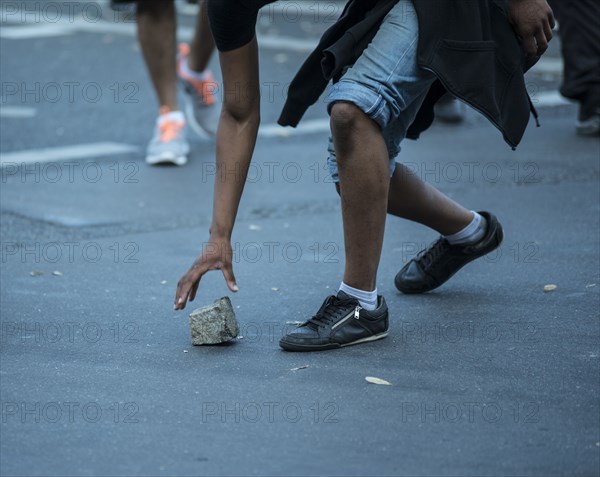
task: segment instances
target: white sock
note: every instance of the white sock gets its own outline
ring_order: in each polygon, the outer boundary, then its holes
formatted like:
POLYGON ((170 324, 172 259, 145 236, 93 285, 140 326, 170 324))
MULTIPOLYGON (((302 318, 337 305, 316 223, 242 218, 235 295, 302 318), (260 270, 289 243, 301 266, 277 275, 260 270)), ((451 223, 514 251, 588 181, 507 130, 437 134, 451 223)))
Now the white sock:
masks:
POLYGON ((199 81, 203 81, 208 79, 209 72, 208 69, 201 72, 197 72, 190 69, 188 62, 188 58, 184 58, 181 63, 181 69, 184 74, 193 78, 199 81))
POLYGON ((461 245, 474 244, 483 238, 487 230, 487 220, 476 212, 472 211, 474 217, 471 223, 462 230, 454 234, 445 236, 449 243, 453 245, 461 245))
POLYGON ((159 115, 157 122, 159 126, 163 124, 164 122, 168 121, 181 122, 185 122, 185 117, 182 111, 168 111, 170 112, 159 115))
POLYGON ((365 291, 354 288, 349 286, 343 282, 342 282, 338 291, 342 291, 348 295, 357 299, 361 307, 368 311, 372 311, 376 309, 378 300, 377 295, 377 288, 373 291, 365 291))

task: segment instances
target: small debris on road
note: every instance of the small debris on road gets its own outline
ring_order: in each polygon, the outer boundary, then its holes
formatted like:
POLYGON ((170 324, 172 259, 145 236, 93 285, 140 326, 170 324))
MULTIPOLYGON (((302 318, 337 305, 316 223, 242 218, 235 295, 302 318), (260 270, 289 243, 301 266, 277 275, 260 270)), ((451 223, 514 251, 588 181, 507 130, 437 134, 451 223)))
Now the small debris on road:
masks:
POLYGON ((391 386, 392 384, 389 382, 380 378, 374 377, 366 377, 365 380, 370 383, 372 384, 381 385, 387 385, 391 386))

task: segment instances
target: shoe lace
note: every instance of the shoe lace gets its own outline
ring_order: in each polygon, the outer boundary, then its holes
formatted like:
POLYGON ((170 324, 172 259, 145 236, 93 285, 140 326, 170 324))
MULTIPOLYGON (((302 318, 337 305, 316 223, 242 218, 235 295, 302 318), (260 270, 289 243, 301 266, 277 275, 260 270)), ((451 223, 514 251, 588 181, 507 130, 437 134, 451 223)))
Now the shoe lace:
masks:
POLYGON ((181 131, 184 126, 184 121, 178 121, 168 120, 163 122, 159 125, 160 137, 160 141, 164 143, 169 142, 179 137, 181 131))
POLYGON ((343 316, 356 307, 356 301, 353 299, 342 300, 335 296, 331 296, 323 307, 311 318, 304 324, 313 329, 328 327, 337 321, 343 316))
POLYGON ((427 269, 437 262, 442 255, 450 248, 450 244, 446 239, 442 237, 435 242, 429 247, 423 250, 418 254, 416 258, 417 262, 422 268, 427 269))

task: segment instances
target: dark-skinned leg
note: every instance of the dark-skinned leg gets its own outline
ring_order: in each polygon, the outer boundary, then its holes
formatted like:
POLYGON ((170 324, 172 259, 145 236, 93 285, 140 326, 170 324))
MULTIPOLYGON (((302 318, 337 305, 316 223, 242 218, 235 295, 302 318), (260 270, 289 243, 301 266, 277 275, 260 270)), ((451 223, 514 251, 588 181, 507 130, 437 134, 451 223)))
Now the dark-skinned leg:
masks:
POLYGON ((460 205, 433 187, 422 180, 408 168, 400 163, 398 163, 390 182, 388 202, 388 213, 398 217, 420 223, 437 231, 442 235, 452 235, 465 228, 473 219, 473 213, 460 205))
POLYGON ((204 72, 208 66, 215 47, 214 40, 211 31, 208 17, 206 0, 202 0, 197 18, 194 36, 190 45, 190 54, 188 60, 188 65, 190 69, 196 72, 204 72))
POLYGON ((331 126, 339 172, 346 259, 343 283, 360 290, 371 291, 376 288, 376 279, 383 241, 385 225, 389 183, 389 160, 387 148, 378 125, 353 104, 340 102, 333 105, 331 112, 331 126))
POLYGON ((137 5, 137 20, 138 36, 145 62, 157 95, 160 106, 166 106, 172 111, 178 110, 177 97, 176 61, 175 57, 176 47, 176 21, 174 0, 140 0, 137 5))

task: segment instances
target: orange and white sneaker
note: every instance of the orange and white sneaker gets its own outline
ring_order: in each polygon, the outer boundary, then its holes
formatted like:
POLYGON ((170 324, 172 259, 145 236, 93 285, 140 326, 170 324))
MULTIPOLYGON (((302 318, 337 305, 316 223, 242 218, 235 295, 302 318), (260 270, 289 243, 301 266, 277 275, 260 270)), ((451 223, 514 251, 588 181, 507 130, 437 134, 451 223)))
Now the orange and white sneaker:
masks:
POLYGON ((177 70, 179 81, 183 87, 186 93, 186 99, 185 112, 189 125, 198 135, 203 136, 207 134, 214 136, 216 133, 221 110, 221 103, 219 97, 219 84, 215 81, 210 69, 202 73, 197 73, 190 70, 187 63, 190 50, 189 44, 183 43, 179 45, 179 50, 177 58, 177 70))
POLYGON ((190 147, 185 136, 185 127, 186 123, 184 115, 181 111, 170 111, 166 106, 162 106, 156 124, 153 137, 148 145, 146 158, 146 162, 151 165, 171 163, 180 166, 187 164, 190 147))

